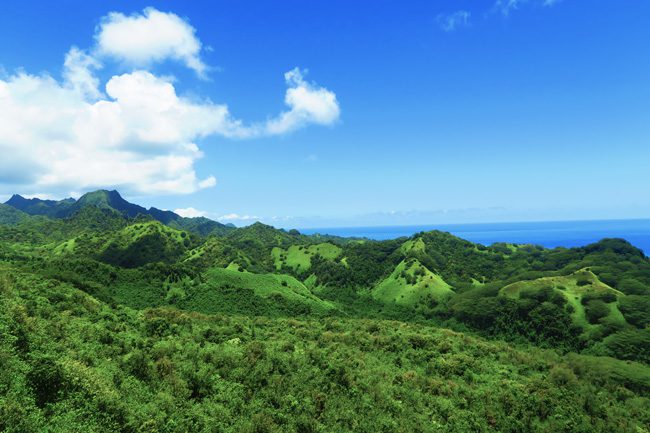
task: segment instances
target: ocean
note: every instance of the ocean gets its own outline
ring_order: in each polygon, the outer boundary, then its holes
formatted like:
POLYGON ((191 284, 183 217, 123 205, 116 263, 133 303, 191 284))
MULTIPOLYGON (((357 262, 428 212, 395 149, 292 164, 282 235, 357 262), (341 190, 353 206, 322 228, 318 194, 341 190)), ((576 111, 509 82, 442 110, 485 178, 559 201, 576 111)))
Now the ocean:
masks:
POLYGON ((609 220, 494 223, 452 224, 430 225, 348 227, 300 229, 300 232, 306 234, 326 234, 347 237, 362 237, 378 240, 392 239, 405 236, 410 236, 421 231, 438 230, 449 232, 461 238, 477 243, 488 245, 498 242, 503 242, 540 245, 549 248, 583 246, 605 238, 623 238, 642 250, 648 257, 650 253, 650 219, 637 219, 635 220, 609 220))

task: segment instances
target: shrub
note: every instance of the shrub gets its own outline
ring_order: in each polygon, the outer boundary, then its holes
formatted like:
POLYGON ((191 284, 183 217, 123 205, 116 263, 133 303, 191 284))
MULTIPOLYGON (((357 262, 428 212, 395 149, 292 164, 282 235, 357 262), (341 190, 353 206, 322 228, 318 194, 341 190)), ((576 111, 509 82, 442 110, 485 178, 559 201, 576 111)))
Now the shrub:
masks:
POLYGON ((650 329, 637 330, 636 329, 619 332, 608 337, 605 341, 606 346, 612 355, 620 359, 640 361, 646 363, 650 363, 650 329))
POLYGON ((604 301, 600 300, 590 300, 585 307, 585 311, 588 321, 593 324, 597 323, 602 318, 609 315, 610 310, 608 305, 604 301))
POLYGON ((640 328, 644 328, 650 324, 650 296, 628 295, 629 296, 622 297, 619 302, 619 308, 628 323, 640 328))
POLYGON ((618 285, 618 289, 624 293, 630 295, 650 295, 650 287, 642 283, 635 279, 627 278, 620 281, 618 285))
POLYGON ((562 386, 571 386, 576 384, 578 380, 573 370, 568 367, 561 365, 555 365, 551 370, 549 374, 549 378, 555 385, 562 386))
POLYGON ((186 294, 184 290, 182 288, 178 287, 173 287, 171 288, 170 288, 166 295, 165 300, 170 304, 176 304, 186 298, 186 294))

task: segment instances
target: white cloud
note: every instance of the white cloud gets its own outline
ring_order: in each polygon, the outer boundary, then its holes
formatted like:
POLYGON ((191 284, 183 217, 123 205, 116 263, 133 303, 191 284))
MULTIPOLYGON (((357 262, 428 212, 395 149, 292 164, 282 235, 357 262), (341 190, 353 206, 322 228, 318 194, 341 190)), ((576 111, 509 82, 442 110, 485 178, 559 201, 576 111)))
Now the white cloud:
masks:
POLYGON ((99 86, 99 79, 94 75, 93 70, 101 68, 101 63, 97 60, 76 47, 72 47, 65 56, 63 76, 64 80, 69 87, 80 95, 89 99, 97 99, 102 96, 99 86))
POLYGON ((451 32, 455 30, 460 27, 464 27, 469 25, 469 21, 471 14, 470 12, 464 10, 460 10, 452 13, 446 14, 439 14, 436 19, 437 22, 441 29, 447 32, 451 32))
POLYGON ((53 194, 45 193, 37 193, 35 194, 28 194, 21 196, 24 198, 29 199, 33 199, 35 198, 43 200, 58 200, 62 199, 60 197, 53 194))
POLYGON ((47 76, 35 76, 21 73, 0 81, 0 149, 4 155, 0 164, 0 182, 15 184, 28 184, 32 190, 67 190, 112 186, 133 192, 149 194, 178 193, 189 193, 215 184, 215 178, 198 179, 192 164, 203 155, 193 140, 214 133, 230 136, 237 125, 230 122, 227 107, 208 103, 196 104, 178 96, 170 83, 145 71, 111 77, 106 86, 107 97, 96 101, 89 101, 83 97, 89 93, 85 88, 58 82, 47 76), (12 166, 29 175, 12 179, 12 166))
POLYGON ((261 218, 257 216, 247 215, 241 215, 234 213, 230 213, 221 216, 217 218, 217 220, 222 221, 247 221, 258 220, 261 218))
POLYGON ((309 123, 325 125, 330 125, 337 121, 340 115, 340 108, 335 94, 328 90, 305 81, 303 72, 297 67, 285 74, 285 80, 288 86, 285 97, 285 102, 291 109, 283 113, 275 119, 268 121, 264 129, 268 135, 282 134, 294 130, 309 123))
POLYGON ((191 218, 200 217, 204 217, 208 215, 208 213, 204 211, 201 211, 192 207, 187 207, 189 208, 183 208, 175 209, 174 212, 179 215, 183 217, 191 218))
POLYGON ((201 76, 205 75, 207 67, 200 58, 201 42, 196 36, 196 30, 186 21, 175 14, 162 12, 152 8, 146 8, 142 14, 135 14, 128 16, 118 12, 112 12, 102 19, 95 36, 98 54, 139 67, 145 67, 155 62, 159 62, 169 59, 180 61, 201 76))
MULTIPOLYGON (((0 78, 0 188, 9 193, 18 191, 26 194, 44 191, 64 193, 102 187, 116 187, 128 194, 171 194, 190 193, 217 185, 215 176, 198 177, 193 164, 204 155, 196 144, 202 138, 217 135, 229 138, 252 138, 267 135, 284 134, 311 123, 325 125, 334 123, 341 115, 335 93, 304 80, 303 75, 297 68, 284 75, 288 86, 285 98, 289 110, 266 122, 247 124, 232 117, 226 105, 188 99, 178 93, 171 79, 164 78, 142 69, 111 77, 103 84, 95 73, 104 65, 90 52, 74 47, 66 54, 62 80, 57 80, 49 75, 32 75, 22 72, 0 78)), ((99 34, 104 34, 110 23, 127 24, 126 29, 149 29, 150 22, 172 22, 180 26, 188 24, 149 8, 143 16, 127 17, 113 14, 103 21, 99 34)), ((174 53, 190 63, 192 50, 175 49, 174 53), (183 57, 175 51, 186 53, 183 57)), ((142 41, 136 41, 133 56, 144 46, 142 41)), ((130 55, 125 47, 124 60, 130 55)))

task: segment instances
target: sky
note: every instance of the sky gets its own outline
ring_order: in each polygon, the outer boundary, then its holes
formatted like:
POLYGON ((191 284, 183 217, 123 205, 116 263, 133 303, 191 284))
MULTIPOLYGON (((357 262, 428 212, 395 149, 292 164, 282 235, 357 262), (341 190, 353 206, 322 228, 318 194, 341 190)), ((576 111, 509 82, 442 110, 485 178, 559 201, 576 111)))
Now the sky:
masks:
POLYGON ((242 225, 258 220, 286 228, 650 217, 650 1, 579 0, 314 1, 75 1, 39 2, 3 0, 0 9, 0 200, 15 194, 60 199, 100 188, 117 189, 132 202, 242 225))

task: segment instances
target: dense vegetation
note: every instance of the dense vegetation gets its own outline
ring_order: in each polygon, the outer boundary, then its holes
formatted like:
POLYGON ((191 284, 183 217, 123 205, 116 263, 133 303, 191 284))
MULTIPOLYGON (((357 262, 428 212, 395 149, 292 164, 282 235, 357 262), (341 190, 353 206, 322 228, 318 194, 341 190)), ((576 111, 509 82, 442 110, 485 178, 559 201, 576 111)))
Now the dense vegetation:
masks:
POLYGON ((258 224, 239 229, 129 204, 115 192, 99 191, 76 200, 44 201, 14 198, 0 208, 0 431, 159 431, 308 432, 350 431, 649 432, 650 420, 650 260, 623 239, 608 239, 582 248, 549 250, 529 245, 477 245, 441 232, 419 233, 410 238, 384 241, 301 235, 258 224))

